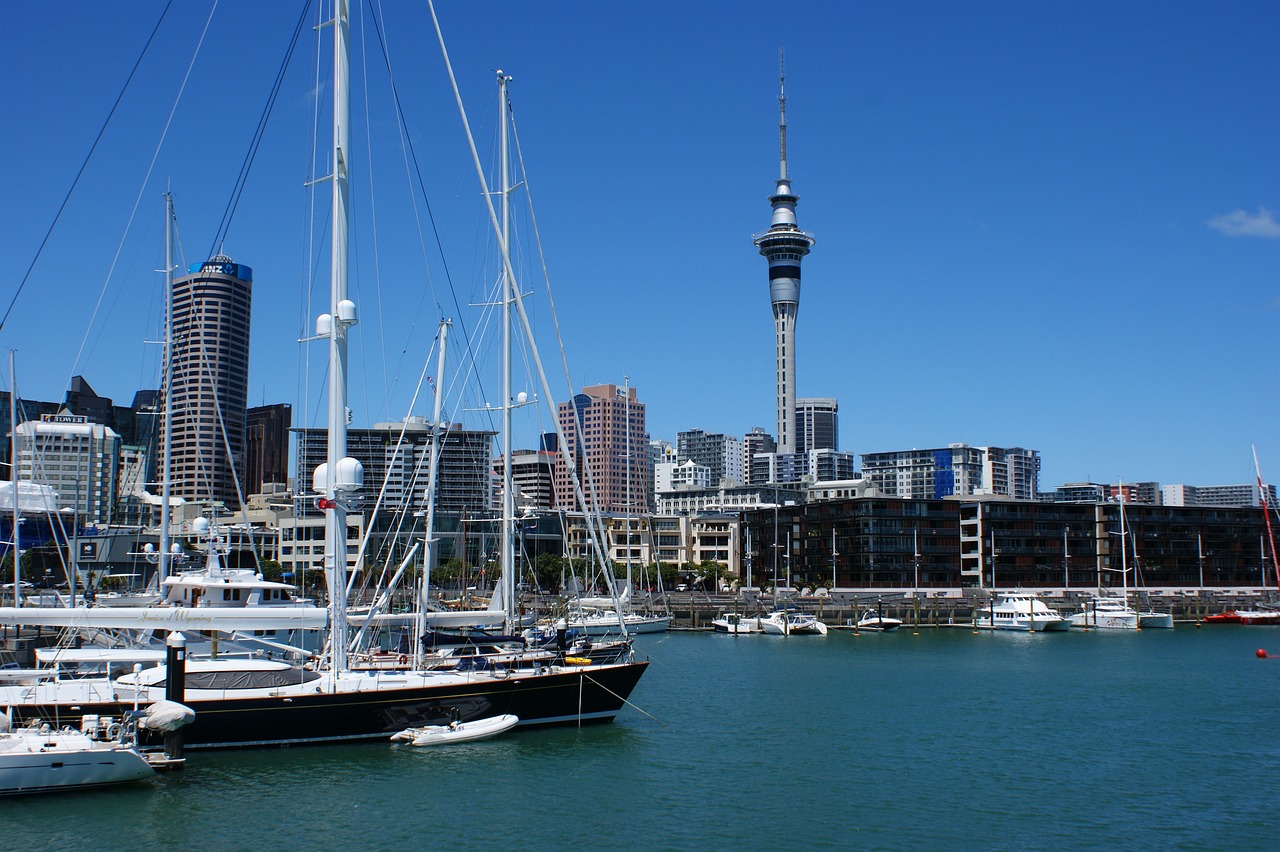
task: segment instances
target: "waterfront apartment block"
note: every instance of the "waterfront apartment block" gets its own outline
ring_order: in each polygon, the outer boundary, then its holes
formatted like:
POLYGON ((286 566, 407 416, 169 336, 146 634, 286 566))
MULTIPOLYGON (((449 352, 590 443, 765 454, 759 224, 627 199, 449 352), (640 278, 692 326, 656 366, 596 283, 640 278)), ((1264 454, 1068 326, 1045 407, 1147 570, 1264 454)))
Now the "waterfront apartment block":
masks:
POLYGON ((913 589, 970 587, 978 589, 1122 587, 1126 566, 1129 586, 1193 588, 1249 587, 1274 588, 1278 585, 1261 510, 1126 504, 1122 536, 1121 503, 1047 503, 992 497, 913 500, 891 497, 869 497, 744 511, 742 523, 743 572, 752 571, 759 584, 776 572, 794 586, 913 589))
MULTIPOLYGON (((598 507, 601 512, 642 514, 648 511, 652 492, 649 486, 649 441, 646 433, 645 404, 639 401, 634 387, 621 388, 614 383, 586 387, 570 401, 558 404, 557 415, 578 480, 585 491, 588 487, 588 473, 598 507)), ((557 508, 567 510, 578 509, 569 468, 561 454, 556 459, 555 484, 557 508)))
POLYGON ((953 443, 944 448, 862 454, 862 474, 884 494, 909 499, 941 499, 946 497, 986 494, 1033 501, 1037 497, 1040 460, 1038 451, 1019 448, 975 447, 964 443, 953 443))

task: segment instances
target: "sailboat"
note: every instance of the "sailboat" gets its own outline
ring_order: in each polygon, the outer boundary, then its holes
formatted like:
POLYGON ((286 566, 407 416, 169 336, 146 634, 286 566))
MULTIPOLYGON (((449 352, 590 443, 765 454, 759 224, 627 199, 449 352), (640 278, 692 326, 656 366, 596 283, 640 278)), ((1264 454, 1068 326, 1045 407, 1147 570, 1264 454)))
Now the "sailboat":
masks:
MULTIPOLYGON (((289 660, 220 658, 186 662, 181 634, 171 635, 167 662, 127 674, 75 680, 43 680, 31 685, 0 686, 0 703, 19 719, 79 719, 86 715, 121 716, 135 701, 149 703, 168 697, 193 709, 196 718, 182 733, 187 748, 251 746, 384 739, 403 729, 513 715, 524 727, 613 721, 648 666, 626 647, 615 663, 559 657, 538 666, 440 671, 422 669, 353 671, 349 665, 350 637, 347 610, 346 518, 364 484, 361 464, 346 453, 348 334, 358 320, 356 306, 347 296, 349 69, 349 1, 335 0, 330 28, 334 45, 331 285, 329 311, 317 319, 317 336, 329 344, 327 458, 311 477, 317 505, 326 515, 324 563, 330 593, 326 650, 318 664, 299 665, 289 660)), ((513 308, 528 335, 530 325, 512 274, 510 257, 487 188, 483 194, 502 248, 507 281, 503 301, 513 308)), ((509 555, 515 534, 509 496, 504 511, 503 549, 509 555)), ((512 395, 504 395, 504 431, 509 439, 512 395)), ((514 588, 514 573, 508 571, 503 582, 514 588)), ((197 612, 196 608, 172 608, 173 612, 197 612)))
MULTIPOLYGON (((1138 611, 1129 603, 1129 570, 1127 557, 1132 534, 1127 523, 1123 485, 1119 489, 1120 508, 1121 588, 1121 597, 1108 594, 1101 589, 1082 602, 1080 611, 1071 615, 1070 619, 1072 626, 1109 630, 1133 630, 1151 628, 1173 628, 1172 613, 1161 613, 1150 610, 1138 611)), ((1134 549, 1136 565, 1137 555, 1135 542, 1134 549)))
POLYGON ((155 776, 157 764, 170 769, 175 763, 141 752, 137 744, 138 730, 148 728, 158 731, 171 731, 188 724, 194 716, 189 708, 173 702, 162 701, 143 710, 135 709, 120 718, 85 715, 78 728, 35 722, 16 730, 10 730, 9 714, 0 712, 0 796, 82 790, 144 780, 155 776))
MULTIPOLYGON (((774 570, 774 589, 775 607, 773 611, 758 618, 759 630, 765 635, 779 635, 783 636, 800 635, 828 635, 828 626, 814 615, 803 611, 794 603, 779 601, 776 547, 775 547, 774 570)), ((788 532, 787 541, 787 575, 791 576, 790 566, 791 552, 791 536, 788 532)))
POLYGON ((1112 630, 1135 630, 1139 628, 1139 615, 1128 603, 1128 567, 1127 560, 1129 531, 1126 520, 1124 495, 1122 484, 1119 493, 1120 538, 1122 594, 1119 598, 1105 593, 1101 587, 1081 604, 1081 611, 1071 615, 1070 621, 1073 626, 1112 630))

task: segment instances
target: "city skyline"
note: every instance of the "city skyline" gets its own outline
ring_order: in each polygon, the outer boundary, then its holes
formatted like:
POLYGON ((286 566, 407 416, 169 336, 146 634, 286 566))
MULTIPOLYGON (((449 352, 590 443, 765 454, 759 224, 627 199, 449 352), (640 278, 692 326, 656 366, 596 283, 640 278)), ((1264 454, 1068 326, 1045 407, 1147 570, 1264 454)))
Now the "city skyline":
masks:
MULTIPOLYGON (((796 396, 839 399, 842 449, 857 454, 962 443, 1039 449, 1042 485, 1115 480, 1224 484, 1252 479, 1251 443, 1257 443, 1264 478, 1280 479, 1277 403, 1266 380, 1269 333, 1277 320, 1280 172, 1272 152, 1280 62, 1269 45, 1280 12, 1266 3, 804 3, 783 36, 758 25, 765 3, 489 5, 437 4, 472 123, 492 113, 494 67, 507 71, 568 349, 572 389, 629 379, 647 403, 650 435, 670 440, 687 429, 739 435, 774 422, 773 331, 763 305, 761 259, 753 247, 777 165, 777 48, 785 45, 789 167, 820 250, 805 260, 805 308, 798 323, 796 396), (646 236, 674 223, 687 238, 673 264, 646 236)), ((307 146, 306 74, 291 71, 223 245, 211 244, 301 4, 221 3, 209 29, 212 44, 237 44, 235 63, 198 62, 147 185, 141 183, 210 6, 190 4, 171 10, 157 45, 104 137, 0 335, 0 347, 16 347, 21 395, 59 400, 71 375, 84 374, 101 394, 121 400, 157 383, 160 303, 161 191, 173 186, 188 265, 219 250, 256 270, 248 403, 291 401, 299 427, 316 423, 316 397, 296 390, 307 370, 297 351, 318 310, 302 308, 299 280, 312 280, 299 212, 307 146)), ((10 92, 15 163, 0 250, 6 308, 164 4, 139 2, 108 13, 93 4, 67 3, 56 17, 35 6, 12 9, 16 48, 4 61, 24 85, 10 92)), ((387 246, 421 246, 411 212, 379 196, 379 269, 400 289, 375 290, 373 235, 357 233, 353 281, 362 315, 352 348, 356 426, 404 417, 423 338, 441 310, 479 300, 447 295, 438 268, 426 277, 387 246)), ((395 41, 402 29, 422 30, 424 10, 392 7, 384 31, 394 60, 410 59, 414 102, 406 117, 432 161, 423 166, 445 244, 462 244, 455 273, 485 224, 455 199, 477 195, 437 53, 395 41)), ((370 208, 366 171, 352 183, 358 217, 370 208)), ((372 115, 376 130, 395 124, 384 102, 372 115)), ((374 141, 390 172, 401 151, 374 141)), ((380 61, 371 29, 363 42, 370 66, 380 61)))

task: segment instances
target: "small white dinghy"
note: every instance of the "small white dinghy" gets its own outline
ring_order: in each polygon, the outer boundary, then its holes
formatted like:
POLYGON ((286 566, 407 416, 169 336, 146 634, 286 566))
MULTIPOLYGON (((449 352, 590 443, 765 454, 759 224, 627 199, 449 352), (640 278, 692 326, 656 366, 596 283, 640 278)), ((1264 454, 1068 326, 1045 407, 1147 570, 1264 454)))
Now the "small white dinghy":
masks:
POLYGON ((519 717, 507 714, 466 722, 454 721, 450 724, 408 728, 391 736, 392 742, 406 742, 414 746, 428 746, 477 740, 495 736, 509 730, 519 722, 519 717))

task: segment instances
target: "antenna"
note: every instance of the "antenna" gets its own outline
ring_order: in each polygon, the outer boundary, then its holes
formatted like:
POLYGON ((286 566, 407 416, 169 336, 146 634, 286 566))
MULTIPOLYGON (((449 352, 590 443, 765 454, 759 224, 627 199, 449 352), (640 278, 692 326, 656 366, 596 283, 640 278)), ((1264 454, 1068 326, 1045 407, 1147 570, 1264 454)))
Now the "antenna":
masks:
POLYGON ((779 102, 780 112, 779 135, 780 159, 780 178, 785 181, 788 177, 786 142, 786 127, 785 108, 786 104, 785 87, 785 49, 780 46, 779 53, 779 102))

